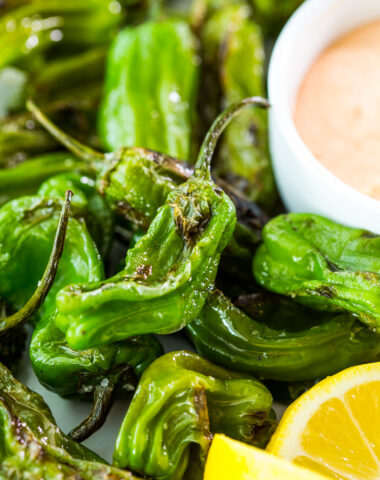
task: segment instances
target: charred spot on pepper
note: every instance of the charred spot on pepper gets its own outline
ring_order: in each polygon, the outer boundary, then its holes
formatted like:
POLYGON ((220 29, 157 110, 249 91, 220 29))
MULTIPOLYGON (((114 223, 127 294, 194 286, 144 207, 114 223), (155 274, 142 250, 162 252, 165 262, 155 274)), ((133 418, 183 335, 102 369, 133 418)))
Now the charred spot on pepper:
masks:
POLYGON ((337 292, 336 291, 333 287, 324 285, 319 287, 314 290, 315 294, 326 298, 331 299, 337 296, 337 292))
POLYGON ((152 265, 147 265, 149 264, 145 265, 142 265, 138 267, 135 273, 135 278, 138 279, 142 279, 146 280, 152 273, 152 265))

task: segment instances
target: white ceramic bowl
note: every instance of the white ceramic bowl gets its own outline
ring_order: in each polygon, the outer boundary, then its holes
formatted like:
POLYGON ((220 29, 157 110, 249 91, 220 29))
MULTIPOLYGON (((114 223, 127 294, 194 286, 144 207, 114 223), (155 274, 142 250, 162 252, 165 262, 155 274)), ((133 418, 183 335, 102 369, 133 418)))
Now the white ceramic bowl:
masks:
POLYGON ((268 77, 269 99, 271 103, 270 120, 270 142, 273 164, 277 183, 283 200, 287 208, 291 211, 318 213, 346 225, 364 228, 380 234, 380 202, 355 190, 330 173, 311 153, 299 135, 293 122, 293 113, 299 87, 306 73, 317 56, 338 37, 360 25, 380 17, 380 0, 307 0, 294 14, 283 29, 276 44, 271 58, 268 77))

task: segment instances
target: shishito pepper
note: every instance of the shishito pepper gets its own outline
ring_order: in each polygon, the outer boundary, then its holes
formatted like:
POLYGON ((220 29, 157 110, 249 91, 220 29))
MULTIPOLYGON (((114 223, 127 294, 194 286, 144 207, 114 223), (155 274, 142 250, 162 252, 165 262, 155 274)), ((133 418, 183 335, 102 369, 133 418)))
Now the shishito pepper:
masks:
POLYGON ((65 397, 79 397, 86 398, 93 396, 93 408, 89 416, 77 427, 70 432, 70 437, 78 441, 82 441, 92 434, 102 426, 113 403, 116 393, 121 390, 130 391, 134 389, 141 374, 150 363, 162 353, 162 347, 155 337, 149 335, 131 338, 125 341, 101 347, 78 351, 71 348, 67 345, 64 335, 56 326, 54 321, 55 315, 42 317, 38 322, 33 333, 30 348, 30 357, 33 368, 39 381, 47 388, 65 397))
MULTIPOLYGON (((193 16, 202 42, 203 83, 200 95, 204 98, 203 118, 206 123, 210 122, 209 116, 241 98, 264 94, 264 70, 265 56, 261 29, 253 20, 252 10, 246 0, 217 1, 213 0, 200 0, 195 3, 193 16)), ((257 109, 244 111, 226 130, 223 136, 214 167, 215 173, 237 187, 249 198, 269 210, 273 209, 277 198, 268 145, 267 111, 257 109)))
POLYGON ((137 478, 129 472, 109 466, 97 455, 85 447, 69 439, 58 427, 49 408, 40 395, 30 390, 13 377, 9 371, 0 363, 0 406, 1 428, 0 467, 0 478, 5 479, 32 480, 36 479, 53 480, 133 480, 137 478))
POLYGON ((293 12, 303 3, 303 0, 281 0, 280 2, 277 0, 251 0, 254 10, 255 15, 261 25, 267 34, 277 34, 280 29, 293 12))
POLYGON ((182 20, 170 19, 161 21, 148 21, 136 27, 128 27, 118 34, 111 48, 107 64, 105 90, 102 106, 100 110, 99 124, 100 134, 106 148, 113 151, 127 145, 147 148, 173 156, 182 160, 189 160, 191 155, 192 139, 192 130, 194 121, 199 68, 196 41, 187 23, 182 20))
POLYGON ((209 296, 197 320, 187 326, 187 331, 199 354, 212 361, 225 367, 255 375, 261 378, 284 381, 298 381, 315 380, 335 373, 355 364, 365 363, 376 360, 380 354, 380 336, 374 333, 350 314, 318 312, 299 305, 288 299, 272 294, 258 293, 238 298, 234 305, 221 291, 214 290, 209 296))
POLYGON ((211 161, 218 138, 231 119, 246 106, 258 103, 258 98, 248 98, 235 103, 218 117, 206 136, 192 177, 170 193, 165 203, 158 211, 147 232, 127 254, 125 268, 113 277, 101 282, 69 286, 61 290, 57 296, 58 315, 55 323, 66 335, 67 342, 74 348, 82 349, 106 344, 144 333, 171 333, 179 330, 196 318, 215 279, 221 254, 232 236, 236 221, 235 209, 231 200, 211 179, 210 170, 211 161))
MULTIPOLYGON (((107 203, 114 212, 144 229, 148 228, 160 207, 164 204, 169 193, 189 178, 193 172, 193 168, 186 164, 171 157, 150 150, 133 147, 125 147, 113 153, 102 154, 83 145, 57 128, 30 100, 27 107, 33 112, 35 117, 55 138, 66 146, 70 151, 89 165, 97 175, 97 189, 104 196, 107 203)), ((237 273, 251 276, 249 265, 254 251, 261 239, 261 229, 268 219, 265 213, 254 203, 248 200, 235 189, 222 180, 216 179, 218 183, 234 202, 237 212, 238 222, 235 229, 233 238, 224 253, 225 260, 222 264, 237 273)), ((268 105, 265 100, 258 98, 254 104, 258 107, 267 109, 268 105)))
MULTIPOLYGON (((8 365, 14 365, 19 359, 23 349, 25 341, 24 325, 38 310, 43 303, 50 290, 53 285, 62 253, 67 229, 71 197, 71 192, 66 193, 66 200, 63 205, 50 255, 46 267, 40 280, 33 285, 34 291, 24 306, 20 307, 16 313, 9 315, 7 311, 7 307, 3 301, 1 305, 0 324, 0 359, 8 365)), ((6 246, 1 245, 1 255, 10 255, 6 251, 6 246)))
POLYGON ((193 353, 181 351, 168 353, 155 361, 144 373, 119 431, 114 454, 114 464, 160 480, 179 480, 183 478, 188 467, 192 474, 191 478, 201 479, 205 460, 214 433, 223 433, 238 440, 264 447, 274 428, 275 417, 271 410, 272 397, 269 391, 259 382, 248 375, 234 373, 213 364, 193 353), (193 474, 198 468, 198 475, 193 474))
POLYGON ((380 236, 363 230, 343 226, 318 215, 297 213, 291 213, 273 218, 263 229, 263 243, 256 252, 253 264, 254 275, 259 284, 272 291, 292 297, 295 301, 319 310, 352 312, 359 320, 378 330, 380 325, 380 236))

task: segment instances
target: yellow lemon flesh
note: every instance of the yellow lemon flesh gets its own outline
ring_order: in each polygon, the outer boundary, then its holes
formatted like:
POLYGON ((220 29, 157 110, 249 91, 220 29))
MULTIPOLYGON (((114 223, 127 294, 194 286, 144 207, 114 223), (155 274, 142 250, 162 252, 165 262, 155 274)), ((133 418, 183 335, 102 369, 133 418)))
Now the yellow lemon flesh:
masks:
POLYGON ((333 478, 343 480, 369 480, 380 479, 380 362, 351 368, 322 381, 299 398, 287 409, 272 440, 268 446, 267 450, 294 462, 333 478))
POLYGON ((204 480, 329 480, 323 476, 293 464, 281 458, 256 448, 231 439, 223 435, 217 434, 214 438, 208 456, 204 476, 204 480))

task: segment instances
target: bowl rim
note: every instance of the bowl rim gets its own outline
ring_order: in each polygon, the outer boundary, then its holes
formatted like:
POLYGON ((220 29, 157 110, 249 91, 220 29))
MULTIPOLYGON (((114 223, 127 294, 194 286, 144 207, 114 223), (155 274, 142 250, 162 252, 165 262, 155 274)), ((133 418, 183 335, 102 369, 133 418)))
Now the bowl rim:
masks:
POLYGON ((275 117, 277 121, 277 128, 281 128, 291 149, 296 152, 299 161, 307 168, 311 170, 325 182, 340 190, 345 197, 350 196, 358 203, 363 205, 367 208, 380 211, 380 200, 377 200, 357 190, 344 182, 325 167, 312 153, 304 142, 297 129, 293 119, 285 97, 281 88, 281 81, 285 74, 282 65, 291 54, 292 46, 299 31, 307 30, 309 23, 313 17, 313 13, 322 9, 326 9, 331 8, 332 4, 331 0, 306 0, 298 8, 289 19, 283 28, 274 46, 269 63, 268 74, 268 92, 269 102, 276 107, 271 109, 270 115, 275 117))

